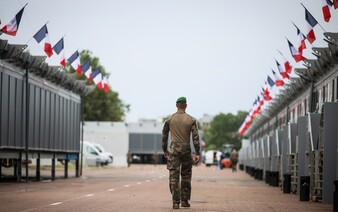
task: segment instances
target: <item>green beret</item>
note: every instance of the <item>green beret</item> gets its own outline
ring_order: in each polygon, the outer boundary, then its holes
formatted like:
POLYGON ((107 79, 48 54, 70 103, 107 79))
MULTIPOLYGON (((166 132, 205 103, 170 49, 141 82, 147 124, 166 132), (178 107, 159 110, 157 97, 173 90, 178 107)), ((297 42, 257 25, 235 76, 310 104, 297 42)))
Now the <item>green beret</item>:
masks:
POLYGON ((177 103, 186 104, 186 98, 182 96, 183 97, 179 97, 176 102, 177 103))

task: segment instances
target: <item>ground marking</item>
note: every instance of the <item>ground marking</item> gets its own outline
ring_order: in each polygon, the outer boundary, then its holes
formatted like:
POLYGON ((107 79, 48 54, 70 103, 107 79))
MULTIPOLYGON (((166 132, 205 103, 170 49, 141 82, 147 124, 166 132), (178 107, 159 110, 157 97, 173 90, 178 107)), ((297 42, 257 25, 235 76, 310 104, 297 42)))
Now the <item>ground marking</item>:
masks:
POLYGON ((54 206, 62 204, 62 202, 58 202, 50 204, 52 206, 54 206))

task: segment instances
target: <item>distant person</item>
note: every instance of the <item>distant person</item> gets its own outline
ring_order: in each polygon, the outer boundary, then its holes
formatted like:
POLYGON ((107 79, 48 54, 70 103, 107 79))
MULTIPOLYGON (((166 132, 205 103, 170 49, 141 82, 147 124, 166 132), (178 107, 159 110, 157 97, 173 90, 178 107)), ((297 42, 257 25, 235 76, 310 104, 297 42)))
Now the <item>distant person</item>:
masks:
POLYGON ((173 209, 179 209, 180 204, 181 202, 181 207, 190 207, 189 201, 191 196, 191 187, 192 167, 193 163, 198 164, 200 157, 200 147, 197 123, 196 119, 185 112, 187 106, 186 97, 179 97, 176 102, 177 112, 170 116, 165 122, 162 132, 162 146, 164 153, 164 155, 167 159, 167 168, 169 171, 169 185, 173 203, 173 209), (194 160, 191 155, 190 139, 191 133, 196 154, 194 160), (171 137, 171 143, 168 151, 168 142, 169 132, 171 137), (181 185, 179 185, 180 181, 180 174, 181 176, 181 185))
POLYGON ((127 161, 128 167, 129 169, 131 162, 132 164, 132 155, 130 151, 128 151, 127 156, 127 161))
POLYGON ((222 158, 222 152, 218 151, 216 153, 217 166, 219 170, 220 169, 221 171, 222 167, 222 162, 221 164, 222 158))
POLYGON ((159 160, 159 156, 156 150, 155 152, 152 156, 153 164, 156 166, 159 160))
POLYGON ((234 149, 233 147, 230 157, 232 169, 232 172, 236 172, 237 170, 238 157, 238 153, 235 147, 234 149))
POLYGON ((205 157, 205 150, 203 150, 201 151, 202 159, 202 163, 205 163, 206 158, 205 157))

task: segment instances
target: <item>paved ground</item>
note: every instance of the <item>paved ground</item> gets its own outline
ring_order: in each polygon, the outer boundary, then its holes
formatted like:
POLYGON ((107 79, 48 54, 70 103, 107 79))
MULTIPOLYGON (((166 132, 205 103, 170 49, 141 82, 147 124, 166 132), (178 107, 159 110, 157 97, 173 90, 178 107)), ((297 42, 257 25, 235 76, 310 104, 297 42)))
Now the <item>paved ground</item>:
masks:
MULTIPOLYGON (((59 179, 52 181, 21 183, 0 183, 0 211, 119 211, 149 211, 153 212, 172 211, 178 211, 172 209, 171 197, 168 185, 168 172, 164 165, 133 165, 129 168, 117 168, 109 167, 103 168, 85 169, 81 178, 59 179)), ((255 180, 243 171, 233 173, 228 169, 218 170, 214 167, 195 166, 193 172, 191 208, 180 208, 179 211, 205 211, 209 212, 220 211, 253 211, 257 212, 266 211, 332 211, 332 205, 325 205, 315 202, 300 202, 298 196, 294 194, 283 194, 280 188, 270 187, 262 181, 255 180)))

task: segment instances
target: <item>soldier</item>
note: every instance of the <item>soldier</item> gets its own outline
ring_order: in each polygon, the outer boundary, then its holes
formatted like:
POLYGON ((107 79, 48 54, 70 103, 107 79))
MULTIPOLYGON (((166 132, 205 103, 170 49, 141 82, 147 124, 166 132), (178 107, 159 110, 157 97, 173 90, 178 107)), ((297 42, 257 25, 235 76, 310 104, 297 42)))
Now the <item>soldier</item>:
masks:
POLYGON ((196 119, 185 112, 187 106, 186 97, 179 97, 176 102, 177 112, 170 116, 165 122, 162 132, 162 146, 164 153, 164 155, 167 159, 167 168, 169 171, 169 185, 172 196, 173 206, 174 209, 179 209, 179 205, 181 201, 181 207, 190 207, 189 201, 191 194, 191 188, 192 166, 193 163, 197 164, 200 159, 200 148, 198 130, 196 119), (196 154, 194 162, 191 155, 190 140, 191 133, 196 154), (168 151, 168 143, 169 131, 171 138, 171 143, 168 151), (179 189, 180 176, 181 174, 181 189, 179 189))
POLYGON ((237 167, 238 157, 238 153, 236 149, 237 148, 233 148, 231 153, 230 160, 231 160, 232 172, 237 172, 237 167))

